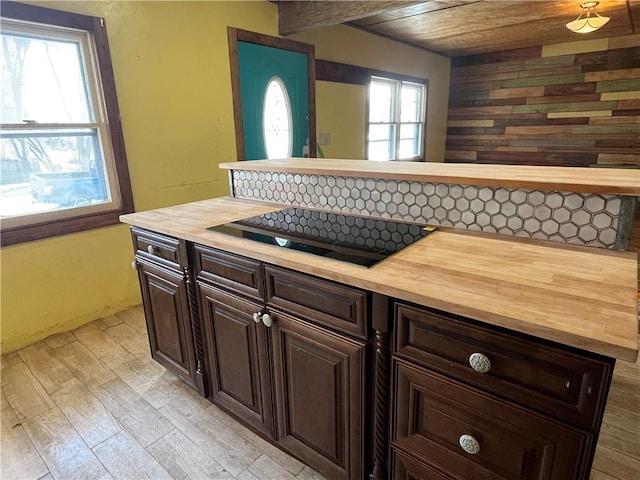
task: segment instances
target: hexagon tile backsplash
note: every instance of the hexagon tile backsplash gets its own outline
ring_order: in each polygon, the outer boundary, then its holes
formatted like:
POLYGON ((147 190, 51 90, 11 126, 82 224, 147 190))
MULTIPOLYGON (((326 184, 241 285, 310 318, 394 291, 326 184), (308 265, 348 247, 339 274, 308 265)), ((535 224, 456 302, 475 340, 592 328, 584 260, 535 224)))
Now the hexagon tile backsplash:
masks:
POLYGON ((448 184, 316 175, 261 172, 234 170, 232 174, 233 196, 324 210, 383 218, 401 219, 412 222, 570 243, 607 248, 617 248, 619 217, 624 196, 577 193, 448 184))

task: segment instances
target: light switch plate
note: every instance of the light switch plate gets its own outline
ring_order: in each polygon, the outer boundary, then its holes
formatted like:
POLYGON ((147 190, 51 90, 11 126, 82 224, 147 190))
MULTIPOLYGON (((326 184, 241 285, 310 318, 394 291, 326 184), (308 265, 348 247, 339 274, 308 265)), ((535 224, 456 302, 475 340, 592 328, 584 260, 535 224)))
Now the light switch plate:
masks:
POLYGON ((321 132, 318 135, 318 144, 321 145, 330 145, 331 143, 331 133, 321 132))

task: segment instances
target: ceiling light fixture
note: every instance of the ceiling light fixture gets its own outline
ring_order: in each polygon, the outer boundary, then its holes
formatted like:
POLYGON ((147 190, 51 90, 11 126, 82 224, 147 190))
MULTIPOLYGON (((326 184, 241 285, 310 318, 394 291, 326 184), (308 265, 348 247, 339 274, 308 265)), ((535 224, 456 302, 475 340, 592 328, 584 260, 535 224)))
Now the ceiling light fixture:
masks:
POLYGON ((566 24, 566 27, 573 32, 583 34, 592 32, 597 30, 606 24, 610 19, 610 17, 605 17, 601 16, 597 13, 596 8, 600 1, 588 1, 580 4, 583 11, 577 19, 566 24))

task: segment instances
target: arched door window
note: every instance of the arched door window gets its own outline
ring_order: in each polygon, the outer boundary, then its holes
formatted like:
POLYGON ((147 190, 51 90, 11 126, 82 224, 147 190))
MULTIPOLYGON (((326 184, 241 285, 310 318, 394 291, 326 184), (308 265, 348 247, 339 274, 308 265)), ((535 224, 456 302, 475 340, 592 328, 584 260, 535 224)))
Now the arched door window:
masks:
POLYGON ((292 156, 293 140, 293 127, 292 116, 289 98, 284 82, 279 77, 275 76, 268 83, 265 93, 263 115, 263 130, 266 154, 268 159, 286 158, 292 156))

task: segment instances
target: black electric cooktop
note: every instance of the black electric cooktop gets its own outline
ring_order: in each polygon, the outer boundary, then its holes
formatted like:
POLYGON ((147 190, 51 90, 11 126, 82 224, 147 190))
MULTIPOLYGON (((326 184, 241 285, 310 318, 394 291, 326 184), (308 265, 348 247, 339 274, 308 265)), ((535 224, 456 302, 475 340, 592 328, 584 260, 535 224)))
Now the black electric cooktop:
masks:
POLYGON ((294 207, 281 210, 209 228, 210 230, 303 251, 318 255, 368 267, 373 265, 429 234, 435 228, 419 224, 369 218, 345 214, 320 211, 294 207))

